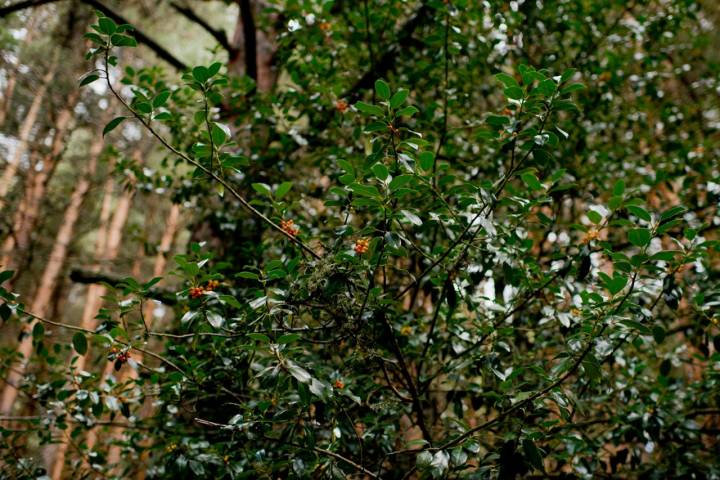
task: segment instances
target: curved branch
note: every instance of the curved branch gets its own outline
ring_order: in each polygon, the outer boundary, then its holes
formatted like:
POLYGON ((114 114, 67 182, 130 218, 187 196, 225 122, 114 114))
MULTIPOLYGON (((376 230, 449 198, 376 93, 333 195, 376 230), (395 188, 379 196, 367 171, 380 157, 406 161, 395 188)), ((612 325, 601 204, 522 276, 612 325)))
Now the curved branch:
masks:
MULTIPOLYGON (((184 71, 188 69, 188 66, 151 38, 139 30, 133 28, 131 33, 139 43, 142 43, 155 53, 159 58, 165 61, 179 71, 184 71)), ((14 13, 26 9, 60 1, 62 0, 25 0, 4 7, 0 7, 0 19, 14 13)), ((130 23, 127 19, 98 0, 81 0, 81 2, 94 8, 120 24, 126 24, 130 23)))
POLYGON ((202 18, 194 11, 189 6, 181 5, 173 1, 174 2, 170 2, 170 6, 190 21, 199 25, 211 35, 218 43, 221 46, 226 50, 231 53, 235 50, 230 44, 225 31, 221 29, 217 29, 210 25, 207 21, 202 18))

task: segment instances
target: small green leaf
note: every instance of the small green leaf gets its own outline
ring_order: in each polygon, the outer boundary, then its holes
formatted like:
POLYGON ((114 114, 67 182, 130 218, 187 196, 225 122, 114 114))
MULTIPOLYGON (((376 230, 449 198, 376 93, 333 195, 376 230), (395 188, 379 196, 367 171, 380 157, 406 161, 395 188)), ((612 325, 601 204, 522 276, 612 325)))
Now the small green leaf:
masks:
POLYGON ((204 83, 210 77, 210 73, 206 67, 202 66, 195 66, 192 71, 192 75, 195 80, 200 83, 204 83))
POLYGON ((82 332, 76 332, 72 338, 72 343, 75 350, 79 355, 83 355, 87 352, 88 346, 87 340, 85 336, 82 332))
POLYGON ((272 191, 270 187, 266 184, 264 183, 252 183, 252 188, 257 192, 263 195, 270 197, 272 196, 272 191))
POLYGON ((79 84, 80 87, 87 85, 99 79, 99 75, 92 73, 91 73, 82 78, 79 84))
MULTIPOLYGON (((536 191, 541 190, 544 188, 542 184, 532 172, 526 172, 521 174, 521 178, 526 185, 531 189, 529 190, 536 191)), ((597 213, 591 210, 588 215, 591 213, 597 213)))
POLYGON ((289 192, 292 187, 292 182, 287 181, 282 183, 278 186, 278 187, 276 191, 276 197, 277 199, 281 199, 289 192))
POLYGON ((387 167, 384 165, 380 163, 375 163, 371 168, 376 177, 377 178, 382 181, 384 181, 389 176, 389 172, 387 167))
POLYGON ((643 247, 647 246, 650 242, 651 238, 651 233, 649 229, 645 228, 636 228, 628 231, 628 240, 634 245, 639 247, 643 247))
POLYGON ((637 206, 631 205, 626 207, 628 212, 647 222, 651 221, 651 215, 644 208, 637 206))
POLYGON ((230 136, 230 132, 229 128, 225 125, 217 122, 213 122, 211 128, 211 136, 214 143, 216 147, 223 145, 230 136))
POLYGON ((617 196, 621 196, 624 194, 625 188, 625 182, 621 179, 615 183, 613 190, 613 195, 617 196))
POLYGON ((510 99, 517 100, 521 100, 524 96, 523 90, 519 87, 515 86, 511 86, 504 89, 504 95, 510 99))
POLYGON ((126 35, 118 34, 113 34, 111 37, 111 42, 114 46, 123 47, 137 47, 137 41, 132 37, 126 35))
POLYGON ((171 94, 170 90, 165 90, 161 92, 153 99, 152 104, 153 108, 157 108, 162 107, 166 103, 169 98, 171 94))
POLYGON ((360 101, 355 104, 355 106, 360 112, 381 117, 384 117, 385 113, 381 107, 360 101))
POLYGON ((519 87, 519 85, 516 79, 510 75, 505 73, 499 73, 495 75, 495 78, 502 83, 508 88, 513 87, 519 87))
POLYGON ((390 100, 390 106, 394 109, 396 109, 402 105, 405 101, 408 96, 409 92, 407 89, 400 89, 394 94, 390 100))
POLYGON ((537 470, 544 471, 544 467, 543 460, 541 453, 532 440, 528 439, 524 439, 522 443, 523 451, 528 462, 531 465, 537 470))
POLYGON ((420 111, 416 107, 412 106, 406 106, 396 112, 397 116, 411 116, 420 111))
POLYGON ((375 90, 378 97, 382 100, 387 100, 390 96, 390 88, 388 84, 381 79, 377 79, 375 83, 375 90))
POLYGON ((100 17, 98 20, 99 30, 103 33, 107 35, 111 35, 115 33, 117 29, 115 22, 111 19, 107 17, 100 17))
POLYGON ((44 326, 42 322, 38 321, 33 328, 32 333, 33 338, 36 340, 40 340, 43 338, 45 330, 44 326))
POLYGON ((588 219, 593 223, 597 225, 597 224, 601 223, 602 219, 602 215, 596 211, 594 210, 589 210, 587 213, 588 219))
POLYGON ((127 117, 121 116, 115 118, 108 123, 104 128, 102 133, 103 137, 108 133, 110 132, 120 125, 126 118, 127 117))

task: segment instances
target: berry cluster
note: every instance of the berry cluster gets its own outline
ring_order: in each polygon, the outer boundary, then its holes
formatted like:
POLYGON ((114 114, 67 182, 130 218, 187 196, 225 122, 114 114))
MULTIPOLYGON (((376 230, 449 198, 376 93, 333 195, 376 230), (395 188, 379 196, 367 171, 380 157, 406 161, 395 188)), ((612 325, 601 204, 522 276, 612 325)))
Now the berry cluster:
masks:
POLYGON ((336 379, 334 383, 334 387, 337 389, 343 389, 345 385, 344 386, 344 382, 340 379, 336 379))
POLYGON ((369 239, 362 238, 364 239, 357 239, 354 247, 354 251, 358 254, 363 254, 367 252, 369 248, 369 239))
POLYGON ((205 291, 206 290, 202 287, 191 287, 189 290, 189 296, 194 299, 199 297, 203 295, 205 291))
POLYGON ((108 359, 110 361, 114 361, 114 368, 117 372, 121 369, 122 365, 126 363, 130 357, 128 350, 122 350, 114 345, 109 352, 108 359))
POLYGON ((346 112, 349 107, 348 103, 343 100, 339 100, 335 103, 335 107, 338 112, 342 113, 346 112))
POLYGON ((205 290, 210 291, 212 291, 216 289, 220 284, 221 283, 217 280, 209 280, 205 288, 205 290))
POLYGON ((280 226, 282 230, 291 236, 296 236, 299 232, 299 227, 295 226, 293 219, 285 219, 280 221, 280 226))

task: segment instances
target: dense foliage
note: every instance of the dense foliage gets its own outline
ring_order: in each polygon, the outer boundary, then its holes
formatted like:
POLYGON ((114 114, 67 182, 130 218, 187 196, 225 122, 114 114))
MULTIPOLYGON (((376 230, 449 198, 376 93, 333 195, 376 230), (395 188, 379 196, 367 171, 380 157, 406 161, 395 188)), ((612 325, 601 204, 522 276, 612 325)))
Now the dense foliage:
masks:
MULTIPOLYGON (((162 176, 126 158, 121 165, 170 197, 196 219, 189 251, 172 259, 176 290, 157 278, 127 278, 112 287, 95 330, 34 315, 24 298, 0 287, 2 320, 32 324, 34 351, 21 389, 35 400, 33 420, 1 430, 7 477, 33 478, 44 473, 39 448, 66 430, 72 443, 65 470, 67 478, 131 477, 140 472, 148 478, 509 478, 524 476, 683 478, 719 477, 720 348, 718 267, 720 84, 716 50, 718 9, 712 2, 641 0, 471 2, 460 0, 333 2, 288 0, 266 8, 258 19, 259 29, 281 20, 274 66, 279 82, 270 92, 259 89, 250 76, 231 75, 223 60, 189 68, 179 77, 157 64, 134 66, 123 60, 139 49, 133 29, 99 12, 84 37, 90 47, 80 88, 104 91, 123 111, 101 125, 106 141, 125 149, 139 129, 150 135, 163 159, 162 176), (159 300, 174 309, 175 320, 153 324, 143 313, 147 304, 159 300), (73 366, 79 355, 92 358, 81 371, 73 366), (101 375, 107 361, 114 367, 110 376, 101 375), (90 430, 102 441, 88 446, 90 430)), ((11 347, 2 356, 6 372, 18 358, 11 347)))

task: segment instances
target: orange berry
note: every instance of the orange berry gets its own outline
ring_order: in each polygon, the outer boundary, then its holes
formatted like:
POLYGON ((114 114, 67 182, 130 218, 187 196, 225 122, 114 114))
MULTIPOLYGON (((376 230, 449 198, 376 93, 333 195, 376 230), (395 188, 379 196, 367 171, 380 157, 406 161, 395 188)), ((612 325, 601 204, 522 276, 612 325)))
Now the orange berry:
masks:
POLYGON ((355 244, 354 249, 357 254, 363 254, 367 252, 369 248, 369 239, 363 239, 358 239, 355 244))
POLYGON ((335 107, 340 113, 344 113, 349 107, 348 103, 343 100, 339 100, 335 103, 335 107))
POLYGON ((337 379, 334 383, 334 387, 338 389, 342 389, 344 388, 344 384, 341 379, 337 379))
POLYGON ((291 236, 296 236, 299 232, 299 227, 295 226, 293 219, 285 219, 280 221, 280 226, 282 230, 291 236))
POLYGON ((220 282, 216 280, 209 280, 205 289, 205 290, 212 291, 217 288, 220 284, 220 282))
POLYGON ((319 28, 323 31, 329 31, 331 28, 331 24, 328 22, 322 22, 319 24, 319 28))
POLYGON ((189 293, 190 297, 194 299, 199 297, 202 296, 205 290, 201 287, 194 287, 190 288, 189 293))

